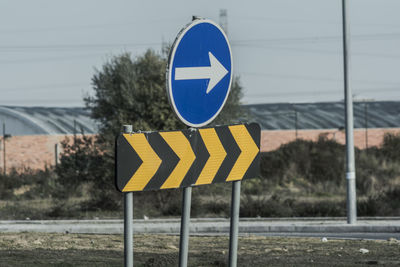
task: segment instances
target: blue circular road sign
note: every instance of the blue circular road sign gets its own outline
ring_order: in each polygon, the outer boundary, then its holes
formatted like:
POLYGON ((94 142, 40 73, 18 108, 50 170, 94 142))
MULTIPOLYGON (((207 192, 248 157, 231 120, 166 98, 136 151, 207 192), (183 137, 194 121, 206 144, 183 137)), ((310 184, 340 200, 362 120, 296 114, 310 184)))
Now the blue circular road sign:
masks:
POLYGON ((186 26, 178 35, 171 50, 167 70, 167 88, 169 99, 174 111, 181 120, 187 125, 195 127, 200 127, 209 123, 218 115, 226 101, 230 90, 232 79, 232 60, 231 49, 226 35, 220 27, 215 23, 209 20, 201 19, 197 19, 186 26))

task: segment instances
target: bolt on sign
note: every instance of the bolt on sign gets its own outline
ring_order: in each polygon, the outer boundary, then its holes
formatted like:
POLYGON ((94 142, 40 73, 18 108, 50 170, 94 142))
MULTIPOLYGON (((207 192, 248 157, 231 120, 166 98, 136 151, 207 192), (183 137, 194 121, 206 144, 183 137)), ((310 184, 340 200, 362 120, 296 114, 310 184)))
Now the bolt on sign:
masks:
POLYGON ((259 173, 260 149, 260 126, 254 123, 196 129, 194 128, 179 131, 142 132, 127 134, 120 134, 116 140, 116 186, 119 191, 125 192, 166 189, 194 186, 223 182, 235 181, 257 177, 259 173))

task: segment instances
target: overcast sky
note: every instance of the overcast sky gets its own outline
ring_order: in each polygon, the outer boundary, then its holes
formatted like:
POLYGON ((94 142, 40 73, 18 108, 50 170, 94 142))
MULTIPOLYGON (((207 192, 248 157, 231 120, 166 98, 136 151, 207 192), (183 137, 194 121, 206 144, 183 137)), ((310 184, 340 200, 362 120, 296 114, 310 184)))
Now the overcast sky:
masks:
MULTIPOLYGON (((175 1, 71 0, 65 1, 43 0, 27 1, 11 0, 0 0, 0 105, 43 106, 83 106, 82 96, 92 93, 90 82, 95 68, 99 68, 111 56, 127 51, 134 56, 141 55, 148 47, 160 52, 162 42, 173 42, 179 30, 190 21, 193 14, 220 22, 220 9, 227 9, 228 34, 233 51, 234 74, 240 76, 244 91, 243 103, 304 102, 339 101, 343 99, 343 75, 341 25, 341 0, 287 0, 233 1, 175 1)), ((351 44, 351 76, 354 99, 400 100, 400 0, 348 0, 350 4, 351 44)))

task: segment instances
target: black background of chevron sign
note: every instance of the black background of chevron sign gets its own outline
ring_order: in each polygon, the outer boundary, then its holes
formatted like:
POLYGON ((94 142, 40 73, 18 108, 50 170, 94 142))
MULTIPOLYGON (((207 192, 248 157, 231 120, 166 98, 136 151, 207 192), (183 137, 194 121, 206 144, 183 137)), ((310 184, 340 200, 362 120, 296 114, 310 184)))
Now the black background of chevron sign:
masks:
MULTIPOLYGON (((160 134, 160 132, 146 132, 143 133, 154 151, 162 161, 160 166, 151 179, 142 190, 159 190, 179 162, 179 158, 160 134)), ((121 191, 141 165, 143 161, 138 154, 121 133, 116 139, 115 170, 115 178, 116 188, 121 191)), ((196 157, 192 165, 185 175, 181 183, 178 187, 183 187, 194 186, 210 155, 198 129, 186 129, 181 131, 189 141, 192 149, 196 157)), ((199 129, 213 128, 227 154, 211 183, 225 182, 236 161, 241 153, 241 151, 229 128, 230 124, 226 126, 207 127, 199 129)), ((241 180, 259 176, 260 156, 259 152, 261 131, 259 125, 255 123, 243 124, 247 130, 255 144, 258 148, 258 152, 241 180)))

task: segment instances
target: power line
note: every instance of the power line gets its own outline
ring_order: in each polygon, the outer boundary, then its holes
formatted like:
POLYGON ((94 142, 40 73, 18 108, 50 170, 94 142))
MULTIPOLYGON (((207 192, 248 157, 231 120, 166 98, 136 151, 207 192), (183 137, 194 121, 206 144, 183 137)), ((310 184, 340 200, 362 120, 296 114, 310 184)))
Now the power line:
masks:
MULTIPOLYGON (((313 43, 322 42, 341 41, 342 37, 338 35, 333 35, 331 36, 319 36, 297 37, 284 37, 280 38, 258 39, 251 39, 233 40, 231 41, 232 45, 241 46, 245 46, 264 45, 280 43, 280 44, 285 43, 291 44, 296 43, 313 43)), ((395 32, 393 33, 385 33, 363 34, 358 34, 352 35, 353 40, 363 41, 397 39, 400 37, 400 33, 395 32)))
MULTIPOLYGON (((40 45, 0 45, 0 49, 70 49, 103 48, 115 47, 128 46, 144 46, 161 45, 161 42, 149 42, 145 43, 125 43, 103 44, 96 43, 88 44, 60 44, 46 45, 48 44, 40 45)), ((311 36, 309 37, 296 37, 282 38, 260 39, 252 39, 232 40, 230 44, 237 46, 247 46, 260 45, 272 43, 281 42, 292 44, 294 42, 309 42, 332 41, 341 41, 341 36, 311 36)), ((400 38, 400 33, 386 33, 380 34, 373 34, 355 35, 351 36, 355 39, 364 40, 374 40, 391 37, 392 38, 400 38)))
MULTIPOLYGON (((311 49, 294 47, 280 46, 265 46, 259 45, 261 46, 252 46, 252 47, 264 49, 270 49, 279 50, 292 51, 310 53, 323 54, 340 55, 341 51, 342 50, 339 50, 335 51, 331 50, 311 49)), ((359 52, 352 52, 352 55, 357 56, 362 56, 375 57, 382 58, 395 59, 400 58, 400 55, 383 53, 379 53, 359 52)))
MULTIPOLYGON (((252 72, 240 72, 239 76, 240 75, 251 75, 255 76, 285 79, 304 80, 316 81, 333 82, 342 82, 342 80, 329 77, 324 77, 296 75, 270 73, 252 72)), ((353 80, 354 82, 372 84, 379 84, 396 85, 400 86, 400 82, 375 81, 363 80, 353 80)))
POLYGON ((2 102, 0 99, 0 105, 8 106, 13 105, 19 105, 14 103, 20 103, 23 105, 38 105, 42 106, 45 103, 46 106, 50 106, 57 103, 57 104, 61 104, 69 106, 83 106, 82 104, 83 102, 81 97, 76 97, 78 98, 62 98, 42 99, 25 99, 19 98, 15 99, 7 99, 7 101, 2 102))
MULTIPOLYGON (((259 97, 278 97, 290 95, 294 97, 297 96, 312 95, 319 94, 317 95, 336 94, 341 94, 342 89, 338 88, 339 89, 335 89, 323 90, 324 89, 305 91, 301 90, 297 91, 283 92, 280 89, 280 92, 276 93, 264 92, 266 93, 246 93, 245 92, 244 97, 252 98, 259 97)), ((358 95, 365 93, 378 92, 376 91, 383 92, 388 92, 399 91, 400 89, 400 84, 398 87, 370 88, 356 88, 354 89, 354 93, 358 95)))
POLYGON ((151 42, 147 43, 126 43, 104 44, 70 44, 38 45, 0 45, 0 49, 7 50, 16 50, 18 51, 23 50, 47 50, 51 49, 56 50, 65 50, 88 49, 100 49, 118 47, 131 47, 150 46, 161 45, 161 42, 151 42))
MULTIPOLYGON (((72 25, 63 25, 55 27, 22 28, 4 28, 0 29, 0 34, 13 34, 46 32, 50 32, 54 31, 58 32, 63 31, 77 31, 97 29, 101 29, 119 27, 129 26, 136 25, 139 23, 144 23, 149 24, 156 23, 177 22, 184 21, 184 19, 178 18, 161 18, 157 19, 147 19, 133 20, 121 22, 94 24, 72 25)), ((284 23, 302 23, 323 24, 340 25, 342 22, 334 20, 326 21, 328 20, 318 21, 309 19, 289 18, 267 17, 250 17, 234 16, 235 20, 264 21, 284 23)), ((355 25, 369 27, 373 26, 386 27, 400 27, 396 24, 358 23, 353 24, 355 25)))
MULTIPOLYGON (((298 23, 317 24, 336 25, 340 26, 342 22, 339 20, 316 20, 300 18, 293 18, 271 17, 250 17, 234 16, 235 20, 240 20, 261 21, 277 22, 282 23, 298 23)), ((370 26, 379 27, 397 27, 397 29, 400 25, 398 24, 390 24, 368 23, 353 23, 353 25, 365 27, 372 27, 370 26)))
MULTIPOLYGON (((91 50, 95 49, 100 50, 118 48, 159 46, 163 44, 159 42, 127 43, 102 44, 98 43, 86 44, 56 44, 48 45, 50 44, 32 45, 0 45, 0 52, 28 52, 38 51, 42 52, 67 51, 91 50)), ((245 47, 272 48, 270 44, 288 44, 290 45, 296 43, 315 43, 337 41, 341 41, 341 36, 316 36, 312 37, 298 37, 282 38, 260 39, 254 39, 232 40, 231 45, 238 47, 245 47)), ((384 33, 382 34, 377 34, 355 35, 352 37, 356 40, 368 40, 397 39, 400 37, 400 33, 384 33)), ((273 49, 283 49, 306 52, 321 53, 326 54, 330 53, 332 54, 337 52, 332 51, 309 49, 305 49, 289 47, 276 47, 273 49)), ((369 56, 393 57, 389 54, 381 54, 361 53, 359 52, 354 54, 369 56)), ((398 57, 400 55, 394 55, 398 57)))
POLYGON ((94 54, 84 54, 65 56, 56 57, 38 58, 29 59, 11 60, 4 60, 0 61, 0 65, 3 64, 12 64, 27 63, 48 62, 61 61, 78 60, 90 58, 99 57, 105 57, 104 53, 98 53, 94 54))
POLYGON ((66 25, 55 27, 30 28, 0 29, 0 34, 13 34, 28 33, 47 32, 58 31, 56 32, 65 31, 76 31, 96 29, 100 29, 117 27, 137 25, 139 23, 144 23, 148 24, 155 23, 163 23, 175 21, 182 21, 181 19, 175 18, 162 18, 158 19, 145 19, 115 23, 92 24, 78 25, 66 25))
POLYGON ((79 82, 73 82, 71 83, 65 83, 49 84, 30 86, 25 86, 9 88, 0 88, 0 93, 18 91, 37 90, 51 90, 63 88, 70 88, 83 87, 87 87, 89 83, 79 82))

